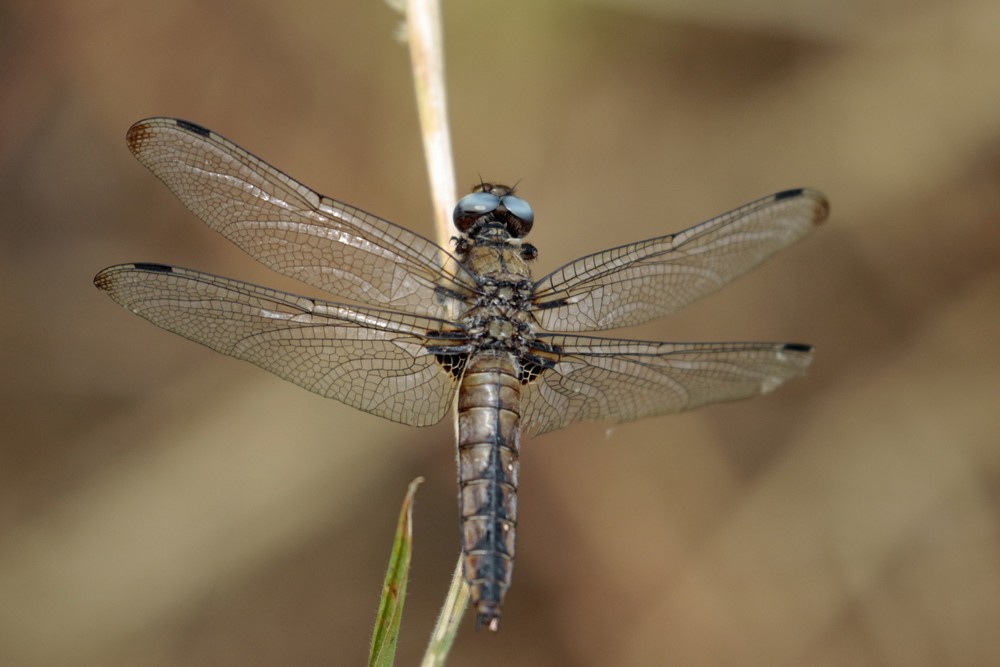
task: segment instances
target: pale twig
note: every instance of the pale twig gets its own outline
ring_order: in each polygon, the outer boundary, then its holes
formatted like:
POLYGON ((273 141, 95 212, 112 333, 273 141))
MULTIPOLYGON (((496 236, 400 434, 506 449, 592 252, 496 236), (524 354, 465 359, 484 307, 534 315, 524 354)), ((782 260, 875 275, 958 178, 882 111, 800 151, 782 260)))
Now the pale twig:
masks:
POLYGON ((451 224, 452 208, 456 200, 454 166, 452 158, 444 76, 444 64, 439 4, 437 0, 407 0, 406 23, 422 134, 434 208, 436 238, 439 245, 446 247, 454 233, 451 224))
MULTIPOLYGON (((444 76, 443 42, 441 28, 439 0, 406 0, 406 30, 410 51, 422 135, 435 215, 435 234, 439 245, 446 248, 455 231, 451 223, 452 208, 456 199, 454 169, 451 147, 444 76)), ((431 637, 422 665, 428 667, 443 665, 455 637, 469 600, 469 591, 462 575, 462 559, 460 554, 445 603, 431 637)), ((457 415, 454 425, 457 443, 457 415)))

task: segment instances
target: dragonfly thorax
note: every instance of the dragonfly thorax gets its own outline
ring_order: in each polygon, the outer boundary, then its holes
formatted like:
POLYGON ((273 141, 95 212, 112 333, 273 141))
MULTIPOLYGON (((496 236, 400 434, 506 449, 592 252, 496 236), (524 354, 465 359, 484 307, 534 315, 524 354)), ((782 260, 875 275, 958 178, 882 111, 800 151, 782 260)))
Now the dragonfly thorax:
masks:
POLYGON ((535 336, 531 317, 523 310, 492 306, 470 309, 461 319, 474 349, 496 349, 512 352, 519 356, 528 351, 535 336))
POLYGON ((505 341, 513 338, 517 332, 514 322, 506 318, 492 318, 486 322, 485 332, 488 337, 497 341, 505 341))

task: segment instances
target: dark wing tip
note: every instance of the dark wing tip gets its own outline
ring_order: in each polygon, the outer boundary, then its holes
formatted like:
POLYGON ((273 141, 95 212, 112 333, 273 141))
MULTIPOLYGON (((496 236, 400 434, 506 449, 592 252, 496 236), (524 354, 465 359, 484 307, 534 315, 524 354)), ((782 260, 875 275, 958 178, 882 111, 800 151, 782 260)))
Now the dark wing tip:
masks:
POLYGON ((830 206, 826 197, 819 191, 807 188, 796 188, 778 192, 773 195, 773 201, 778 201, 797 198, 804 197, 813 201, 815 209, 814 216, 814 224, 820 224, 829 217, 830 206))
POLYGON ((173 272, 173 267, 157 263, 134 263, 128 266, 137 270, 165 273, 169 273, 173 272))
POLYGON ((123 271, 144 271, 162 273, 171 273, 175 270, 171 266, 155 263, 146 263, 140 262, 134 263, 110 266, 99 272, 94 278, 94 285, 98 288, 107 291, 111 288, 113 274, 123 271))
POLYGON ((791 189, 782 191, 774 194, 773 197, 775 201, 791 198, 797 197, 803 194, 804 190, 803 188, 798 188, 796 189, 791 189))
POLYGON ((135 122, 127 131, 126 142, 130 150, 135 154, 141 147, 142 143, 152 136, 155 126, 162 126, 172 124, 181 129, 206 138, 212 135, 210 130, 198 124, 185 120, 166 117, 152 117, 135 122))
POLYGON ((181 128, 204 137, 208 137, 212 134, 210 130, 198 124, 181 119, 174 119, 174 122, 181 128))
POLYGON ((150 121, 157 119, 146 119, 137 122, 130 127, 126 136, 126 143, 131 153, 135 156, 141 148, 142 144, 151 137, 152 133, 150 126, 150 121))
POLYGON ((796 343, 787 343, 782 346, 782 350, 788 351, 806 353, 810 353, 813 349, 812 345, 796 343))

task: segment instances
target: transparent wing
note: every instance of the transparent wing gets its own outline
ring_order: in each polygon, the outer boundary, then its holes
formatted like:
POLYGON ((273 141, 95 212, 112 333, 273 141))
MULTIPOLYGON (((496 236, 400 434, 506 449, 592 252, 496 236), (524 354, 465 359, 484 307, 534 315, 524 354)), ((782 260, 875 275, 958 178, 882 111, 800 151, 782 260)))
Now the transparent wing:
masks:
POLYGON ((126 264, 106 268, 95 277, 95 284, 127 309, 161 327, 233 357, 248 361, 320 395, 333 398, 353 407, 400 423, 421 426, 437 423, 450 409, 456 384, 424 347, 433 333, 447 327, 447 322, 395 312, 353 307, 307 298, 190 270, 156 264, 126 264))
POLYGON ((151 118, 132 125, 126 140, 135 157, 167 185, 189 209, 210 226, 259 261, 278 272, 345 298, 433 317, 447 317, 444 294, 462 296, 476 285, 466 270, 438 245, 397 225, 327 197, 322 196, 215 133, 187 121, 168 118, 151 118))
POLYGON ((529 432, 548 432, 582 420, 630 421, 648 416, 679 412, 710 403, 745 398, 771 391, 788 379, 803 374, 811 360, 811 348, 805 345, 769 343, 657 343, 576 336, 547 335, 539 337, 539 342, 551 348, 557 362, 526 387, 522 406, 523 422, 529 432))
POLYGON ((592 331, 636 325, 670 313, 718 289, 731 280, 753 268, 777 251, 804 237, 827 216, 829 205, 822 194, 811 190, 799 189, 781 192, 755 201, 682 232, 618 247, 581 258, 562 267, 537 282, 533 301, 534 315, 544 330, 560 332, 592 331))

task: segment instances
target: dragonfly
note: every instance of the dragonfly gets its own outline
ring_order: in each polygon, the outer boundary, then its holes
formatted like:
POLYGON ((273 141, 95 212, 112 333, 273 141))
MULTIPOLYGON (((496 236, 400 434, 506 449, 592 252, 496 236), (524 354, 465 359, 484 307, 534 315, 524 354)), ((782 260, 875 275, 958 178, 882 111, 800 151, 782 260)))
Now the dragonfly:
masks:
POLYGON ((412 426, 435 425, 457 405, 459 509, 462 569, 476 612, 476 626, 497 630, 514 563, 520 438, 556 430, 582 420, 628 421, 766 393, 805 371, 812 358, 812 347, 795 343, 724 342, 720 343, 653 342, 592 336, 588 333, 639 324, 669 314, 715 290, 811 232, 829 213, 824 195, 811 189, 785 189, 685 230, 600 251, 575 260, 536 280, 529 270, 539 251, 525 239, 534 224, 534 209, 509 186, 481 181, 455 205, 453 220, 458 233, 449 250, 401 226, 314 191, 216 133, 194 123, 174 118, 150 118, 134 124, 127 133, 127 146, 195 215, 266 267, 346 301, 325 301, 157 262, 113 265, 97 274, 93 282, 123 307, 163 328, 225 354, 252 363, 309 390, 374 415, 412 426))

